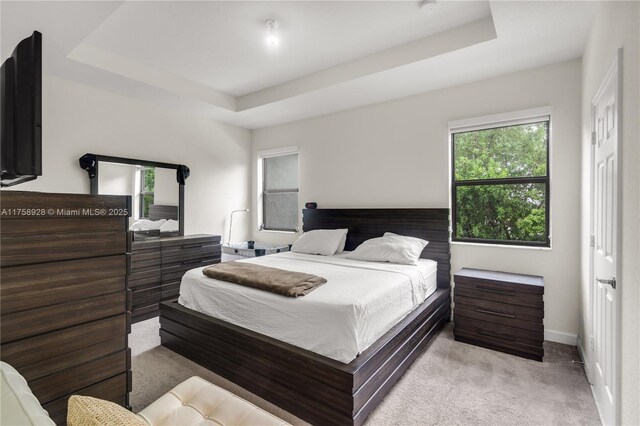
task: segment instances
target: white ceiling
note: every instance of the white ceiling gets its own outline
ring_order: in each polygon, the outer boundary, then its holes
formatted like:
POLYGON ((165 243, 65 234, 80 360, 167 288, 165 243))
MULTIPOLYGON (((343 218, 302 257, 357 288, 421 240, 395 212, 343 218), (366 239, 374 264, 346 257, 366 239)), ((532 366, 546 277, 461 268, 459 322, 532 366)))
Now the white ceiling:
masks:
POLYGON ((233 96, 240 96, 349 61, 416 40, 490 15, 489 2, 443 4, 432 17, 420 12, 416 2, 266 2, 262 1, 220 2, 125 2, 84 41, 154 68, 166 71, 233 96), (266 31, 265 21, 270 18, 278 19, 281 44, 275 48, 269 48, 264 42, 266 31))
POLYGON ((43 33, 45 72, 140 99, 181 109, 248 128, 259 128, 441 88, 578 57, 582 54, 596 5, 588 2, 524 2, 492 1, 458 2, 439 0, 436 12, 429 16, 419 9, 417 1, 364 1, 342 2, 320 1, 276 2, 215 1, 39 2, 0 2, 1 56, 3 61, 18 41, 37 29, 43 33), (264 41, 267 18, 276 18, 280 23, 281 44, 276 48, 269 48, 264 41))

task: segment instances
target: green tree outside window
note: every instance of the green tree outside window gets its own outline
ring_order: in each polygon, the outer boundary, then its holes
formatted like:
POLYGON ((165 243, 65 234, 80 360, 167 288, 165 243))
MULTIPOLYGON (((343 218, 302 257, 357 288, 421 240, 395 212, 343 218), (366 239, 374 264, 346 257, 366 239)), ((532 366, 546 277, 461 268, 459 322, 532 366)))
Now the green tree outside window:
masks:
POLYGON ((149 218, 149 208, 154 202, 155 173, 155 168, 146 168, 141 170, 140 171, 140 183, 141 191, 139 195, 140 211, 140 218, 149 218))
POLYGON ((453 161, 452 199, 453 203, 454 241, 485 242, 549 246, 549 175, 548 170, 549 120, 539 122, 478 130, 452 133, 453 161))

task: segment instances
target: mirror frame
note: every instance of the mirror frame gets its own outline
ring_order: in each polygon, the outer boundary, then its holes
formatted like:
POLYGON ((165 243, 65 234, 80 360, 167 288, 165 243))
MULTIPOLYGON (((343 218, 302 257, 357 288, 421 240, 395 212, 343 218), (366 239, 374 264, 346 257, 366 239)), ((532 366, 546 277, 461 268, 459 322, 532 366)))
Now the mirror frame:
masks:
POLYGON ((176 170, 176 178, 178 185, 178 208, 179 236, 184 236, 184 188, 186 179, 189 175, 190 171, 188 167, 184 165, 146 160, 135 159, 87 153, 79 159, 80 167, 88 173, 90 181, 90 193, 94 195, 99 195, 98 181, 99 169, 99 163, 102 162, 136 165, 148 167, 172 169, 176 170))

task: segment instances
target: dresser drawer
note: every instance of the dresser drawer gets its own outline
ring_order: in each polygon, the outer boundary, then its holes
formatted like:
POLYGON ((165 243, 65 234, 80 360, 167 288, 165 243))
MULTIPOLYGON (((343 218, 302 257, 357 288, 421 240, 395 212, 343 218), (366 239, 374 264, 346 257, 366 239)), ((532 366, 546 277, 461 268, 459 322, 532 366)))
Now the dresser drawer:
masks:
POLYGON ((26 236, 18 236, 2 235, 1 239, 2 249, 1 266, 10 266, 75 259, 121 254, 127 252, 127 232, 94 232, 86 231, 81 233, 32 235, 26 236))
POLYGON ((163 249, 162 254, 162 262, 163 266, 173 264, 193 261, 210 258, 221 258, 221 244, 213 244, 211 245, 185 246, 186 247, 167 249, 163 249))
POLYGON ((132 265, 132 274, 149 270, 155 269, 159 269, 161 266, 161 255, 160 251, 149 253, 132 253, 131 259, 132 265))
POLYGON ((129 352, 125 350, 82 364, 73 367, 34 381, 29 383, 30 388, 41 404, 49 402, 66 395, 71 394, 95 383, 108 379, 127 371, 129 352))
POLYGON ((162 301, 174 298, 179 296, 179 292, 180 288, 181 280, 177 280, 173 281, 163 282, 162 289, 162 301))
POLYGON ((165 283, 180 280, 186 271, 193 269, 221 262, 219 257, 211 257, 209 258, 186 261, 165 266, 163 266, 162 273, 162 282, 165 283))
POLYGON ((148 319, 159 315, 159 304, 157 303, 155 304, 141 307, 136 309, 132 311, 132 322, 134 323, 148 319))
POLYGON ((159 253, 161 249, 162 244, 160 239, 155 239, 153 240, 133 241, 131 245, 131 252, 135 254, 152 253, 156 252, 159 253))
POLYGON ((154 286, 156 287, 147 288, 139 290, 134 290, 132 293, 132 304, 134 310, 140 307, 159 303, 161 299, 162 286, 154 286))
MULTIPOLYGON (((127 389, 127 373, 122 373, 113 377, 77 391, 73 394, 95 397, 116 403, 122 406, 126 406, 127 396, 124 391, 127 389)), ((49 415, 56 424, 66 424, 68 400, 71 395, 66 395, 43 405, 43 408, 47 411, 49 415)))
POLYGON ((124 291, 103 295, 72 302, 59 304, 10 314, 2 315, 0 325, 2 344, 15 340, 36 335, 103 318, 124 313, 126 306, 126 295, 124 291))
POLYGON ((113 256, 20 266, 7 267, 2 269, 2 279, 0 283, 0 289, 2 296, 0 300, 0 313, 4 316, 17 312, 31 310, 61 303, 67 303, 101 295, 125 290, 126 280, 126 254, 113 256))
POLYGON ((221 238, 219 235, 186 235, 188 236, 163 238, 161 241, 162 250, 171 250, 192 247, 211 245, 216 245, 220 244, 221 238))
POLYGON ((25 339, 2 345, 1 359, 10 364, 20 371, 31 368, 30 366, 44 364, 51 358, 64 357, 71 353, 104 342, 119 338, 125 339, 126 333, 126 316, 124 313, 119 315, 77 325, 61 330, 30 337, 25 339))
POLYGON ((162 271, 161 267, 156 267, 158 268, 141 271, 136 272, 129 276, 128 281, 128 287, 133 290, 157 286, 161 281, 161 277, 162 271))

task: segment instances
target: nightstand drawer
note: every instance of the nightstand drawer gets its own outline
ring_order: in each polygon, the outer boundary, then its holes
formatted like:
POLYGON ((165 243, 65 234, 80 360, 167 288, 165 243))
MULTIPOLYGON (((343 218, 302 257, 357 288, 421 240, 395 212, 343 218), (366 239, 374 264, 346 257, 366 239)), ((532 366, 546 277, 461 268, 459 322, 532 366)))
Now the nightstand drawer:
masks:
POLYGON ((465 330, 476 333, 481 341, 483 337, 503 339, 507 341, 536 346, 541 346, 544 339, 544 333, 526 330, 504 325, 500 325, 493 323, 479 321, 461 316, 455 319, 456 331, 465 330))
POLYGON ((497 302, 493 301, 463 297, 460 297, 455 293, 455 306, 468 310, 472 310, 489 315, 513 319, 535 322, 542 322, 544 315, 544 311, 540 309, 497 302))
POLYGON ((480 285, 474 288, 456 283, 455 290, 454 290, 456 298, 475 299, 485 300, 493 302, 526 307, 543 310, 544 306, 542 295, 528 296, 511 290, 501 291, 486 288, 480 285))
POLYGON ((542 321, 534 322, 527 321, 489 314, 474 310, 461 308, 458 304, 454 308, 454 318, 462 317, 485 322, 509 326, 521 329, 537 332, 544 332, 544 328, 542 321))
POLYGON ((535 360, 542 361, 544 353, 542 345, 538 346, 534 346, 511 341, 497 336, 480 335, 473 331, 464 329, 460 330, 454 330, 454 335, 456 340, 461 342, 483 347, 535 360))
POLYGON ((529 275, 474 269, 464 268, 454 275, 454 278, 456 287, 460 286, 481 291, 492 291, 504 293, 508 295, 518 295, 518 297, 541 297, 544 293, 544 287, 542 277, 529 275))

